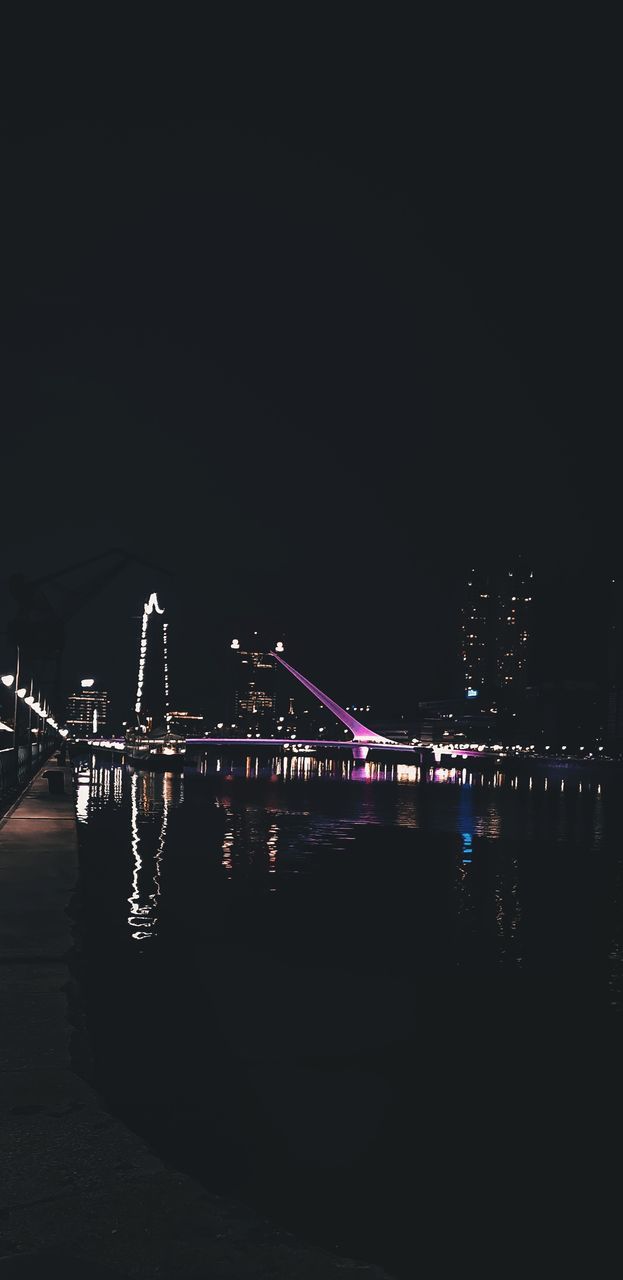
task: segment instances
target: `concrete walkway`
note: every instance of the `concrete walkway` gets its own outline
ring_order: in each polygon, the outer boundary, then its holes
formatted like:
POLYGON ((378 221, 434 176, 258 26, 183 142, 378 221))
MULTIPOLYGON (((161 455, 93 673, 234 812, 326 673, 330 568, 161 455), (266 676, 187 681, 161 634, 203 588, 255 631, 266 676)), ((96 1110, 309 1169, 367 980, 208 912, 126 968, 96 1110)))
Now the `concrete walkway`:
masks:
POLYGON ((380 1280, 387 1274, 377 1268, 334 1257, 303 1244, 242 1207, 209 1194, 200 1184, 168 1167, 139 1138, 109 1114, 97 1094, 71 1070, 69 1004, 72 986, 66 958, 73 944, 67 907, 78 876, 78 848, 70 768, 65 770, 65 796, 51 796, 42 770, 0 827, 0 1280, 33 1277, 131 1277, 190 1280, 326 1280, 346 1277, 380 1280))

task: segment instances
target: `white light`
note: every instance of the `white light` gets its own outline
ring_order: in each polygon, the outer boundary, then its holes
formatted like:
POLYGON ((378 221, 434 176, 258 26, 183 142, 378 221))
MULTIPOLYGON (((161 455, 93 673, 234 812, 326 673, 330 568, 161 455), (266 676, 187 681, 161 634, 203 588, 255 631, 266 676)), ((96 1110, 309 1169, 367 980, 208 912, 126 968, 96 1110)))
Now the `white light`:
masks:
POLYGON ((26 693, 26 687, 22 687, 17 689, 17 696, 22 699, 25 697, 26 693))
POLYGON ((67 728, 64 728, 59 731, 62 737, 67 737, 69 732, 67 728))
POLYGON ((31 694, 26 697, 25 698, 25 703, 30 706, 34 706, 35 701, 34 696, 31 694))
POLYGON ((217 728, 219 729, 223 729, 224 727, 224 723, 222 722, 218 722, 217 724, 217 728))
POLYGON ((238 639, 233 639, 231 643, 231 649, 236 650, 240 648, 240 643, 238 639))
POLYGON ((13 674, 7 674, 0 677, 1 681, 7 688, 12 686, 15 678, 13 674))
POLYGON ((142 622, 137 690, 135 705, 135 712, 140 715, 142 700, 142 694, 147 646, 147 629, 149 616, 154 609, 160 614, 164 614, 164 610, 159 606, 156 593, 152 593, 144 606, 142 622))
POLYGON ((164 670, 164 688, 165 710, 165 719, 166 731, 170 731, 169 695, 168 664, 167 631, 168 627, 168 623, 163 623, 163 648, 164 670))
POLYGON ((277 643, 275 647, 275 652, 283 652, 284 650, 284 645, 282 641, 277 642, 277 643))
POLYGON ((81 680, 81 688, 91 688, 95 682, 94 678, 86 678, 81 680))

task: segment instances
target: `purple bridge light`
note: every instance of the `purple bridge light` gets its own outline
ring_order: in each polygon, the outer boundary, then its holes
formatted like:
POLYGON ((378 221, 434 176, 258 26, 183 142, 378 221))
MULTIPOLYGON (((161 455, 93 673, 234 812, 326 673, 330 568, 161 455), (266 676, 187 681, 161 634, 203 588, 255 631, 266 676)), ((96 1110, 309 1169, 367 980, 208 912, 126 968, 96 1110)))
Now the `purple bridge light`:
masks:
POLYGON ((353 733, 353 754, 356 759, 366 759, 370 745, 397 745, 394 741, 379 734, 365 726, 293 667, 278 653, 270 651, 270 655, 277 661, 327 709, 353 733))

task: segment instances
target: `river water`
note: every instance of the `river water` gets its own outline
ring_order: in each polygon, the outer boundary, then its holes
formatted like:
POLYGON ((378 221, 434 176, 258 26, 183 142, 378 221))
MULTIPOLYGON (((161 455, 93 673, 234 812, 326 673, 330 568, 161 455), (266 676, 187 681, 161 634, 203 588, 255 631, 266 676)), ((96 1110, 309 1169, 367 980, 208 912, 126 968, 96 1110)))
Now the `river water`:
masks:
POLYGON ((81 873, 72 911, 91 1075, 114 1109, 168 1158, 216 1191, 248 1202, 277 1222, 333 1250, 383 1264, 397 1276, 444 1275, 449 1266, 475 1264, 488 1275, 561 1265, 562 1254, 594 1260, 606 1248, 620 1193, 621 1095, 623 1000, 621 797, 619 773, 585 774, 573 769, 496 772, 437 769, 424 784, 414 766, 252 756, 236 760, 216 756, 191 776, 149 774, 87 756, 76 764, 81 873))

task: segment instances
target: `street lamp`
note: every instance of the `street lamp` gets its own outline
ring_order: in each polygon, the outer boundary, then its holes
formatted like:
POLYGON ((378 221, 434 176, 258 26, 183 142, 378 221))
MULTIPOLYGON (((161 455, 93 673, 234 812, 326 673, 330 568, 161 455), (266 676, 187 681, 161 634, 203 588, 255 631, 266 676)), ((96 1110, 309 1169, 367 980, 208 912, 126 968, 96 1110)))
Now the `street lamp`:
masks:
POLYGON ((0 680, 5 687, 9 689, 15 686, 13 697, 13 742, 15 774, 17 779, 19 771, 18 719, 18 696, 17 691, 20 681, 20 651, 18 646, 16 650, 16 661, 15 672, 1 675, 0 680))

